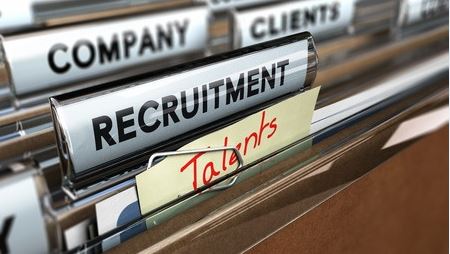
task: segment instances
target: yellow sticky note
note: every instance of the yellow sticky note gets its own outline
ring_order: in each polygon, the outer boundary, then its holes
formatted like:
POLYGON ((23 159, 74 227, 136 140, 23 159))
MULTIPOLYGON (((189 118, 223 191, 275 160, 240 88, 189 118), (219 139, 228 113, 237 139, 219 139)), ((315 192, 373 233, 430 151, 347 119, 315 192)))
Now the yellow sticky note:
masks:
MULTIPOLYGON (((244 165, 259 159, 304 137, 309 134, 312 116, 318 95, 320 86, 278 103, 217 131, 204 136, 184 146, 178 150, 188 150, 212 147, 236 147, 240 152, 244 161, 244 165)), ((217 152, 170 156, 151 168, 136 176, 136 182, 139 202, 142 215, 189 192, 195 191, 199 188, 213 181, 230 173, 237 168, 237 159, 233 152, 229 150, 217 152)))

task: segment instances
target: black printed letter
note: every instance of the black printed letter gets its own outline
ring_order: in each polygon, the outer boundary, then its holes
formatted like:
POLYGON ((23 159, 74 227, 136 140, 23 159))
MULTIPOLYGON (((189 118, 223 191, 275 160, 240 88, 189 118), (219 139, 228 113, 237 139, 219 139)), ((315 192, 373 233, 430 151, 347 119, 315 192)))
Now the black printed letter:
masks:
POLYGON ((90 41, 86 40, 81 40, 76 43, 72 52, 73 58, 76 65, 81 68, 86 68, 90 66, 93 62, 95 58, 95 49, 93 45, 90 41), (81 46, 86 46, 89 51, 89 57, 86 61, 82 62, 79 55, 79 50, 81 46))
POLYGON ((248 79, 247 83, 248 87, 247 96, 248 98, 258 94, 259 92, 258 88, 254 89, 251 88, 259 83, 259 79, 255 77, 255 76, 259 74, 259 69, 254 69, 249 71, 248 72, 248 79))
POLYGON ((244 96, 244 73, 241 73, 239 77, 238 82, 236 86, 236 90, 234 87, 232 81, 228 76, 226 79, 226 104, 229 105, 232 99, 235 103, 238 99, 239 96, 239 100, 242 100, 244 96))
POLYGON ((258 39, 263 38, 265 35, 266 34, 262 31, 258 32, 257 29, 257 25, 260 24, 264 24, 265 22, 264 18, 260 18, 262 17, 255 19, 255 20, 251 26, 251 34, 253 38, 258 39))
POLYGON ((158 120, 155 121, 152 125, 148 125, 145 123, 144 116, 146 112, 149 108, 155 109, 156 111, 159 105, 156 101, 151 100, 144 103, 144 104, 139 111, 138 118, 138 122, 140 127, 142 131, 147 133, 151 132, 155 130, 159 127, 161 122, 158 120))
POLYGON ((106 61, 111 62, 115 57, 115 61, 120 59, 120 54, 117 34, 114 34, 111 41, 110 47, 109 50, 103 39, 100 37, 97 38, 98 45, 98 49, 100 61, 101 64, 105 63, 106 61))
POLYGON ((9 253, 9 247, 8 249, 7 239, 12 227, 12 224, 14 220, 14 216, 8 216, 4 221, 0 235, 0 253, 4 254, 9 253))
POLYGON ((130 53, 130 49, 136 42, 136 36, 133 31, 127 31, 123 33, 123 41, 125 56, 125 58, 129 58, 130 53))
POLYGON ((282 61, 281 61, 277 63, 277 68, 281 68, 281 72, 280 85, 281 87, 284 83, 285 69, 286 65, 289 65, 289 59, 287 59, 282 61))
POLYGON ((132 115, 134 112, 133 107, 130 107, 122 110, 116 111, 116 117, 118 128, 118 132, 119 142, 122 142, 133 138, 136 137, 136 131, 132 131, 127 133, 125 133, 125 129, 134 125, 134 119, 125 120, 124 122, 123 118, 126 116, 132 115))
POLYGON ((56 51, 60 50, 64 52, 66 52, 68 48, 67 47, 66 45, 59 43, 51 47, 51 48, 48 55, 48 62, 51 69, 55 72, 59 74, 61 74, 67 72, 71 66, 70 63, 66 63, 62 66, 57 66, 54 59, 56 51))
POLYGON ((101 138, 103 137, 107 143, 111 146, 117 144, 109 133, 111 131, 112 127, 112 119, 107 116, 101 116, 96 118, 92 119, 94 134, 96 146, 96 150, 101 150, 102 148, 102 142, 101 138), (105 124, 105 127, 103 128, 100 127, 101 124, 105 124))
POLYGON ((176 96, 170 95, 162 98, 163 116, 163 126, 168 126, 169 124, 169 116, 171 117, 174 123, 176 123, 180 121, 175 111, 177 107, 178 103, 176 96), (169 103, 173 104, 170 106, 168 106, 169 103))

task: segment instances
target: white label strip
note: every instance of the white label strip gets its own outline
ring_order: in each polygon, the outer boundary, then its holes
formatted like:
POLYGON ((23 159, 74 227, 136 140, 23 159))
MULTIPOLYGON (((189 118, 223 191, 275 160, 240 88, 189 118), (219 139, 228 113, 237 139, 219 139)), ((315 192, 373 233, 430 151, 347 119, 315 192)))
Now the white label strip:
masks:
POLYGON ((12 1, 8 0, 0 0, 0 31, 4 31, 31 25, 33 24, 33 15, 32 4, 36 1, 30 0, 16 0, 12 1))
POLYGON ((332 1, 328 0, 309 0, 304 1, 289 2, 282 4, 241 11, 237 11, 234 16, 235 23, 235 47, 242 47, 285 36, 304 31, 309 31, 315 38, 320 36, 344 30, 351 24, 354 13, 354 0, 336 0, 332 1))
POLYGON ((281 46, 268 49, 217 63, 128 88, 93 97, 56 108, 59 124, 66 138, 75 173, 79 173, 98 165, 159 143, 199 127, 288 93, 300 90, 303 86, 305 80, 307 67, 308 41, 305 39, 281 46))
POLYGON ((11 179, 7 179, 9 182, 0 182, 0 253, 48 253, 49 249, 45 227, 39 199, 34 180, 32 175, 27 173, 11 179))
POLYGON ((449 4, 449 0, 404 0, 407 2, 403 4, 403 8, 406 8, 407 19, 406 23, 409 24, 415 23, 423 20, 443 14, 448 13, 449 4))
POLYGON ((151 61, 155 61, 188 53, 203 51, 206 45, 208 34, 208 11, 206 7, 196 7, 182 10, 158 14, 154 14, 101 23, 100 22, 21 35, 6 38, 3 43, 4 49, 10 69, 13 88, 17 96, 47 89, 52 89, 66 84, 97 77, 151 61))
POLYGON ((208 4, 210 9, 215 12, 229 10, 239 7, 245 7, 260 4, 266 2, 275 2, 275 0, 208 0, 208 4))
POLYGON ((432 132, 448 124, 449 118, 449 110, 448 105, 442 107, 426 113, 408 120, 401 123, 397 129, 383 147, 385 149, 396 145, 416 138, 432 132))

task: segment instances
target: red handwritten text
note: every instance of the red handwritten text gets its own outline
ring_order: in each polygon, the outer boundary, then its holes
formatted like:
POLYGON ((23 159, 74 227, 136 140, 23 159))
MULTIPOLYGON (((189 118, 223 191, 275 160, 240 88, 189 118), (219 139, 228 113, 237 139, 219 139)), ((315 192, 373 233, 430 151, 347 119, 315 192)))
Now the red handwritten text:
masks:
MULTIPOLYGON (((219 176, 221 172, 225 172, 228 168, 228 167, 234 165, 237 161, 236 153, 224 150, 222 153, 222 159, 219 168, 213 161, 209 161, 199 166, 199 158, 205 155, 205 152, 197 153, 180 168, 180 174, 191 168, 192 174, 192 186, 195 192, 199 188, 197 179, 199 171, 197 170, 201 169, 202 185, 208 185, 215 177, 219 176)), ((266 113, 264 110, 261 114, 261 119, 259 128, 256 132, 252 132, 245 136, 243 142, 237 143, 234 147, 241 152, 242 156, 245 157, 252 149, 254 150, 263 145, 263 140, 265 139, 269 140, 275 135, 277 128, 276 117, 266 122, 266 113)), ((223 146, 229 146, 229 137, 225 135, 224 139, 223 146)))

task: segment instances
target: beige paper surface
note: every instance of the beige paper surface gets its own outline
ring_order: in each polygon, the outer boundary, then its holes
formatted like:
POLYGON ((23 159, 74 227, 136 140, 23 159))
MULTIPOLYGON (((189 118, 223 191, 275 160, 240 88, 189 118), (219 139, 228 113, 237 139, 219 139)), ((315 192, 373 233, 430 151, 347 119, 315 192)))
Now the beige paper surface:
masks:
MULTIPOLYGON (((209 147, 213 148, 229 146, 235 147, 240 151, 245 165, 263 157, 283 147, 308 135, 310 128, 312 116, 318 95, 320 87, 317 87, 271 106, 220 130, 202 137, 184 146, 178 150, 187 150, 205 148, 209 147)), ((227 175, 237 168, 237 157, 229 150, 217 152, 171 156, 166 158, 158 164, 136 176, 136 182, 139 201, 142 215, 178 197, 193 191, 219 178, 227 175)))

